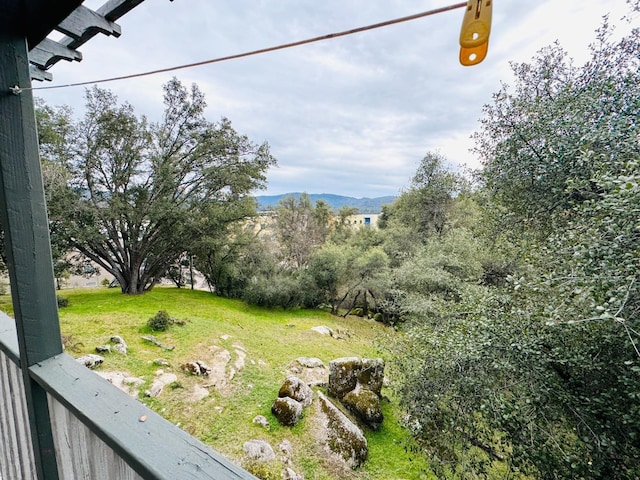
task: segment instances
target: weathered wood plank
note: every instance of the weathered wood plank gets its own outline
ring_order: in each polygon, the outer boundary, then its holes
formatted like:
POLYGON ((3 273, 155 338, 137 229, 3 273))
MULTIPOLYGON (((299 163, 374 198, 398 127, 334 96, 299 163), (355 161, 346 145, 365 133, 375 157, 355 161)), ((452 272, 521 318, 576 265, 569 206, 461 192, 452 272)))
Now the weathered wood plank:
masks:
POLYGON ((44 70, 53 64, 60 60, 77 61, 82 61, 82 54, 75 50, 69 48, 61 43, 49 39, 45 39, 29 52, 29 61, 40 69, 44 70))
POLYGON ((62 354, 30 367, 30 373, 53 397, 107 445, 139 475, 143 478, 174 480, 204 480, 208 479, 225 480, 248 480, 254 477, 143 405, 95 374, 66 354, 62 354))
POLYGON ((25 394, 20 371, 16 363, 0 350, 0 440, 0 478, 9 479, 27 479, 36 478, 36 471, 32 447, 25 394))
POLYGON ((28 90, 15 94, 9 91, 9 87, 30 85, 26 40, 23 36, 0 31, 0 85, 4 85, 0 91, 0 214, 5 237, 5 249, 17 329, 23 381, 38 479, 58 479, 46 394, 29 376, 27 367, 44 358, 48 358, 62 351, 49 238, 49 230, 40 165, 32 91, 28 90))
POLYGON ((80 5, 64 20, 54 28, 58 31, 77 40, 81 38, 90 31, 94 34, 101 33, 107 35, 112 35, 116 37, 120 36, 121 30, 120 26, 113 22, 108 20, 103 16, 86 7, 80 5))
POLYGON ((107 479, 130 480, 144 480, 131 467, 98 437, 94 434, 67 409, 50 394, 49 403, 53 427, 54 441, 58 458, 59 476, 63 479, 107 479))

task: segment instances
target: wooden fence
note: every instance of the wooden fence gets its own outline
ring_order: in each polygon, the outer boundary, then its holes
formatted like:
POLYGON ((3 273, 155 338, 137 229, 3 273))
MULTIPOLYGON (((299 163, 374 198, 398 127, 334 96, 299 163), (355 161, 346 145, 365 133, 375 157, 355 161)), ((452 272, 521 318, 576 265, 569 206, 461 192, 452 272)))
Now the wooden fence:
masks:
MULTIPOLYGON (((54 454, 59 479, 122 480, 155 479, 164 480, 214 479, 219 480, 256 479, 248 473, 109 383, 63 352, 29 367, 27 376, 46 391, 54 448, 54 452, 41 452, 41 456, 54 454)), ((13 320, 0 312, 0 479, 5 480, 28 480, 37 478, 24 384, 25 376, 20 368, 15 324, 13 320)))

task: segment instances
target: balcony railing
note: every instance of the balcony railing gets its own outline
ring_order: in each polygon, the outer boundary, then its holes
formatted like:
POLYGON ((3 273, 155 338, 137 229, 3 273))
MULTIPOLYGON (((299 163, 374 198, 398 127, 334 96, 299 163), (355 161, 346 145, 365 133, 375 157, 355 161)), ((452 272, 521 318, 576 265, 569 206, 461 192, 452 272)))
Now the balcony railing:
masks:
MULTIPOLYGON (((46 391, 55 452, 42 452, 56 457, 59 479, 123 480, 154 479, 179 480, 198 479, 256 479, 254 477, 106 381, 63 352, 29 368, 29 377, 46 391)), ((0 312, 0 477, 4 480, 37 479, 22 372, 20 368, 15 321, 0 312)))

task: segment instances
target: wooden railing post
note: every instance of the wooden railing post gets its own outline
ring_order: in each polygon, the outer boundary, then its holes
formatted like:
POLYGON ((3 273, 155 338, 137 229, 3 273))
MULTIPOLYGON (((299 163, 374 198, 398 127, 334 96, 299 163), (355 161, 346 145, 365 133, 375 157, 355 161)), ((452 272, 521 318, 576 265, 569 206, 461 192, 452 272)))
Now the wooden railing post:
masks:
POLYGON ((7 258, 20 353, 20 363, 25 385, 36 467, 39 479, 58 479, 58 474, 46 393, 29 375, 29 367, 62 352, 47 217, 39 157, 33 98, 30 90, 11 89, 15 86, 30 86, 30 78, 26 39, 18 34, 11 34, 11 29, 4 29, 0 21, 0 215, 5 235, 5 250, 7 258))

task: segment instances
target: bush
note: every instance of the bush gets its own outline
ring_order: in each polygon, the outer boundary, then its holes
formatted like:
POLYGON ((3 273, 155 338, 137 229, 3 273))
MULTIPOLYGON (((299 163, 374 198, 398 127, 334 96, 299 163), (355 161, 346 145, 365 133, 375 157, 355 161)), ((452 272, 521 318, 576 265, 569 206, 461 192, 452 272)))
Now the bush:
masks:
POLYGON ((147 326, 149 326, 152 331, 166 331, 171 325, 175 323, 175 319, 169 316, 169 314, 165 311, 162 310, 157 312, 155 316, 150 318, 147 322, 147 326))
POLYGON ((63 308, 69 306, 69 299, 65 297, 57 296, 57 302, 58 308, 63 308))

